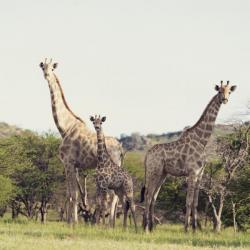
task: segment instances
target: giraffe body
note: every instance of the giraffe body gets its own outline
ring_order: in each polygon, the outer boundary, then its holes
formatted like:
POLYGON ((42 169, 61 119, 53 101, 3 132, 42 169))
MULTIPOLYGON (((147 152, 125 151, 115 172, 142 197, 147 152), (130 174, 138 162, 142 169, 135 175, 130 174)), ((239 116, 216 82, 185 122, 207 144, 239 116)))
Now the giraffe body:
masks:
MULTIPOLYGON (((69 204, 68 218, 68 223, 77 222, 77 210, 78 190, 76 178, 76 168, 80 168, 85 170, 97 167, 97 152, 96 148, 97 142, 95 133, 90 130, 86 125, 84 121, 73 113, 66 102, 62 88, 57 77, 54 73, 54 69, 57 67, 57 63, 47 62, 45 59, 45 62, 40 64, 40 66, 44 72, 44 76, 48 83, 50 91, 53 117, 56 125, 62 137, 62 141, 59 150, 59 156, 64 165, 65 169, 67 186, 67 193, 69 204)), ((111 137, 107 137, 107 149, 114 161, 119 165, 121 164, 122 148, 121 144, 116 139, 111 137)), ((114 209, 112 209, 111 214, 114 214, 114 209)), ((114 199, 118 200, 115 196, 114 199)))
POLYGON ((178 140, 170 143, 158 144, 149 149, 145 157, 145 186, 146 196, 145 201, 146 205, 144 217, 144 227, 146 231, 153 229, 153 224, 154 208, 157 197, 161 187, 165 180, 167 175, 178 176, 186 176, 188 180, 188 187, 186 199, 186 207, 185 230, 187 230, 190 222, 190 216, 192 211, 192 224, 194 231, 197 226, 197 208, 198 202, 199 186, 204 170, 205 148, 212 133, 218 112, 222 103, 226 103, 228 99, 228 95, 235 89, 235 86, 229 86, 229 81, 228 84, 224 86, 221 82, 221 87, 216 86, 217 94, 212 99, 208 105, 197 123, 193 127, 185 129, 178 140))
POLYGON ((101 213, 104 220, 103 210, 104 212, 106 205, 104 201, 105 197, 109 190, 112 190, 118 195, 119 199, 122 203, 124 211, 124 227, 128 226, 127 225, 127 216, 128 208, 130 207, 134 222, 136 230, 137 230, 135 215, 135 206, 133 196, 133 184, 132 177, 128 174, 126 170, 117 165, 110 156, 108 152, 106 147, 105 138, 103 134, 101 125, 106 119, 105 117, 101 118, 96 116, 95 118, 91 116, 91 120, 93 123, 97 133, 97 160, 96 177, 97 197, 97 201, 99 209, 98 215, 99 217, 101 213))

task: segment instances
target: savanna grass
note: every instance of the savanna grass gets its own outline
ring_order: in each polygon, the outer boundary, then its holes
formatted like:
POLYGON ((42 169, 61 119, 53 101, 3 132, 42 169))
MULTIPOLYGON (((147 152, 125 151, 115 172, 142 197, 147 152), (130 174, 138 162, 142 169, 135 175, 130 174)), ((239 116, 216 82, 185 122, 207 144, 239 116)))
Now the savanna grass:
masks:
POLYGON ((49 222, 45 225, 38 223, 25 220, 19 220, 15 222, 8 220, 0 220, 0 249, 18 249, 22 250, 27 249, 34 249, 39 250, 46 249, 70 249, 74 250, 83 249, 99 250, 106 249, 131 249, 135 250, 140 249, 172 249, 176 250, 203 249, 250 249, 250 237, 249 233, 235 233, 230 229, 225 230, 219 234, 214 233, 210 230, 194 233, 183 233, 183 225, 173 225, 167 224, 158 226, 154 232, 147 235, 141 230, 136 234, 132 225, 125 232, 119 224, 115 229, 108 228, 101 226, 76 225, 73 229, 64 223, 54 222, 49 222))

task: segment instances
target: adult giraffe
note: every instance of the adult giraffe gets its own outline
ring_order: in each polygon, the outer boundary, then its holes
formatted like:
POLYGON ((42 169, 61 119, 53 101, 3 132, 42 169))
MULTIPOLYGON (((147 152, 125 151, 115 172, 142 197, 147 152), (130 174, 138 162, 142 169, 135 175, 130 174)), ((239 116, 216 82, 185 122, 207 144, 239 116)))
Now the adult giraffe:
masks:
MULTIPOLYGON (((45 58, 45 62, 41 62, 40 65, 43 71, 45 78, 48 82, 51 98, 52 111, 54 120, 62 138, 62 142, 59 149, 59 156, 64 165, 65 169, 67 186, 67 193, 69 204, 69 210, 67 218, 68 223, 76 223, 78 220, 77 211, 78 189, 76 177, 76 169, 79 168, 86 170, 87 169, 96 168, 97 164, 97 146, 96 133, 92 132, 86 125, 84 121, 73 113, 66 102, 62 88, 57 77, 54 72, 55 68, 57 67, 57 63, 53 63, 52 59, 48 62, 45 58)), ((107 149, 114 162, 121 166, 121 160, 123 152, 121 144, 116 139, 111 137, 106 137, 107 149)), ((114 197, 111 210, 111 221, 114 220, 114 210, 118 199, 115 195, 114 197)))
POLYGON ((200 181, 202 177, 204 169, 204 154, 205 148, 212 133, 217 115, 222 103, 227 104, 230 93, 235 90, 236 86, 229 86, 229 80, 225 86, 221 80, 221 86, 216 85, 215 89, 218 93, 214 96, 205 109, 202 115, 196 124, 193 126, 184 130, 179 139, 171 143, 159 144, 154 145, 147 153, 145 159, 145 185, 142 190, 142 202, 146 191, 144 222, 144 229, 147 231, 153 229, 153 219, 155 202, 161 187, 166 178, 167 174, 174 176, 186 176, 188 179, 188 187, 186 199, 186 206, 185 229, 187 232, 190 221, 190 216, 192 211, 192 222, 193 230, 195 230, 197 226, 197 211, 199 188, 200 181))

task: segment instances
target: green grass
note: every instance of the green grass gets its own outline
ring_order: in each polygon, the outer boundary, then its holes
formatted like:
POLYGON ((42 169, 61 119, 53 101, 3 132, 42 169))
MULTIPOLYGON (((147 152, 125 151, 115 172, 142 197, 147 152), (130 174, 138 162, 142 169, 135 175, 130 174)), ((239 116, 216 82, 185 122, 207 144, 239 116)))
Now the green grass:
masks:
POLYGON ((141 151, 130 151, 126 153, 124 160, 124 167, 128 169, 129 173, 141 181, 144 181, 144 171, 145 173, 144 166, 144 162, 145 152, 141 151))
POLYGON ((86 250, 90 249, 92 250, 96 249, 100 250, 105 249, 131 249, 135 250, 140 249, 169 249, 178 250, 201 249, 250 249, 250 235, 247 233, 240 233, 234 234, 231 229, 225 230, 220 234, 216 234, 210 231, 200 232, 193 234, 192 232, 184 234, 182 225, 166 225, 158 226, 156 230, 152 233, 147 235, 141 230, 136 234, 132 227, 125 231, 119 225, 116 229, 111 229, 100 226, 95 226, 79 225, 72 229, 64 223, 54 222, 50 222, 45 225, 41 225, 40 223, 30 222, 26 220, 19 220, 15 222, 4 218, 0 222, 0 249, 15 249, 22 250, 27 249, 31 250, 34 249, 39 250, 46 249, 68 249, 75 250, 82 249, 86 250))

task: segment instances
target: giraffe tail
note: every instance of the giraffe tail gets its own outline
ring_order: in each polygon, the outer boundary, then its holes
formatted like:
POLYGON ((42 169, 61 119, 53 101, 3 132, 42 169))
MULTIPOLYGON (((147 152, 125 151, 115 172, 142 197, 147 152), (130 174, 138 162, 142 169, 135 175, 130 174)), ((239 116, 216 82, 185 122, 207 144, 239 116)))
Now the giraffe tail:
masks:
POLYGON ((130 207, 130 205, 129 201, 126 201, 126 210, 128 211, 130 207))
POLYGON ((145 185, 144 185, 141 190, 141 198, 140 203, 142 203, 144 201, 146 188, 145 185))

